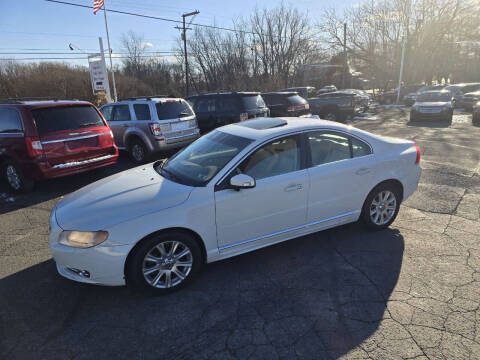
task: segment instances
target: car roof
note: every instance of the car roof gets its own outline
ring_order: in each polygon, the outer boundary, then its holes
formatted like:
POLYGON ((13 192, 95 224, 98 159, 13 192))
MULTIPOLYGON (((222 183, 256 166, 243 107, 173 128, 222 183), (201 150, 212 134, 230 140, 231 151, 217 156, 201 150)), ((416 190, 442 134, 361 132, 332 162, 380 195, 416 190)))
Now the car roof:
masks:
POLYGON ((181 98, 167 97, 140 97, 142 98, 137 98, 123 99, 116 102, 108 103, 102 106, 109 105, 116 105, 134 103, 139 102, 143 103, 148 102, 161 103, 175 101, 180 101, 185 100, 181 98))
POLYGON ((12 101, 2 102, 0 100, 0 106, 6 105, 9 106, 13 106, 21 108, 28 108, 32 109, 34 108, 57 107, 73 105, 94 106, 90 102, 77 100, 32 100, 22 101, 10 100, 12 101))
POLYGON ((430 91, 426 91, 422 92, 422 96, 424 94, 447 94, 451 93, 447 90, 428 90, 430 91))
POLYGON ((263 95, 280 95, 287 96, 298 95, 298 92, 294 91, 276 91, 274 92, 267 92, 260 94, 263 95))
POLYGON ((336 122, 314 118, 300 117, 290 117, 272 118, 267 117, 263 118, 258 118, 239 123, 231 124, 218 128, 217 131, 225 132, 230 134, 255 140, 262 140, 281 135, 299 131, 320 129, 335 130, 355 134, 368 134, 358 129, 336 122))
POLYGON ((246 96, 251 96, 260 95, 260 92, 246 92, 248 91, 242 92, 235 92, 231 91, 233 92, 219 92, 200 94, 192 95, 186 98, 188 99, 200 97, 205 96, 205 97, 218 96, 229 96, 233 95, 246 96))

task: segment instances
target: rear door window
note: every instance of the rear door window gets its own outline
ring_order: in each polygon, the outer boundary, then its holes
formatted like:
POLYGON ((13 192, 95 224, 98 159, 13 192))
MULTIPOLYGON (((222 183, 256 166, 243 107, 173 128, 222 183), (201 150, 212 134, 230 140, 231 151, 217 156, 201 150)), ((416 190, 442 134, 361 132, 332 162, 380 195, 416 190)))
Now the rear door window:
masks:
POLYGON ((255 95, 253 96, 242 96, 242 102, 246 110, 254 110, 260 108, 264 108, 266 107, 265 103, 263 99, 260 95, 255 95))
POLYGON ((113 106, 106 106, 104 107, 100 110, 102 114, 107 121, 111 121, 112 119, 112 114, 113 106))
POLYGON ((112 120, 115 121, 130 121, 131 117, 130 110, 128 105, 115 105, 113 109, 112 116, 112 120))
POLYGON ((17 110, 13 109, 4 108, 0 108, 0 133, 22 132, 23 130, 21 121, 20 116, 17 110))
POLYGON ((151 120, 151 116, 149 106, 148 104, 134 104, 133 106, 135 114, 137 120, 151 120))
POLYGON ((288 103, 294 105, 308 104, 307 103, 307 101, 302 97, 298 95, 293 95, 288 97, 288 103))
POLYGON ((216 111, 224 113, 231 113, 238 112, 238 105, 237 98, 230 96, 221 96, 217 98, 216 107, 216 111))
POLYGON ((67 107, 58 107, 44 108, 32 110, 32 113, 40 136, 59 131, 74 130, 97 126, 104 126, 105 124, 95 108, 91 106, 69 106, 67 107))
POLYGON ((317 166, 333 162, 350 159, 351 157, 349 141, 348 137, 341 134, 330 132, 310 132, 307 138, 311 153, 312 166, 317 166))
POLYGON ((194 115, 188 103, 184 101, 172 100, 171 101, 167 100, 166 102, 159 102, 155 104, 156 108, 159 121, 160 120, 164 120, 180 118, 194 115))
POLYGON ((209 98, 198 98, 195 104, 195 112, 203 112, 201 113, 215 112, 216 110, 215 98, 211 97, 207 97, 209 98))

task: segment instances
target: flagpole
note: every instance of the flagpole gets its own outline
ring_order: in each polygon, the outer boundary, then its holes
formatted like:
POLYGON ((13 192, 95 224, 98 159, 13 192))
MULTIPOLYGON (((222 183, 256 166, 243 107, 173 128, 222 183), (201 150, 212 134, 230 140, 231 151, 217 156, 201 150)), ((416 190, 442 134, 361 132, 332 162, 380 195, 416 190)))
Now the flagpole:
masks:
POLYGON ((110 65, 112 76, 113 87, 114 93, 114 99, 116 103, 117 101, 117 94, 115 78, 112 62, 112 54, 110 42, 108 27, 107 16, 107 12, 105 0, 104 1, 104 7, 103 5, 104 10, 104 14, 106 30, 109 54, 110 65))

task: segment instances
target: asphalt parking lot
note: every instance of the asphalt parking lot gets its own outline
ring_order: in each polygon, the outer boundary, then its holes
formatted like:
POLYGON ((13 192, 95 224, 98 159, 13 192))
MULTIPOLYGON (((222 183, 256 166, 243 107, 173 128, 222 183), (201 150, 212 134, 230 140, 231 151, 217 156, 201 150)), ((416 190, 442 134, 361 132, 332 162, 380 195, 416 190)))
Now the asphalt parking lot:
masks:
POLYGON ((181 291, 162 297, 153 297, 124 288, 97 287, 74 283, 58 276, 47 244, 48 218, 51 209, 60 197, 110 173, 122 170, 132 166, 126 157, 104 173, 96 172, 41 183, 31 195, 8 195, 5 183, 0 185, 0 359, 352 359, 480 359, 480 127, 471 126, 471 116, 457 111, 451 125, 432 122, 410 124, 404 108, 392 107, 355 119, 353 125, 376 133, 415 140, 422 150, 422 176, 418 191, 403 204, 398 217, 390 229, 372 234, 356 223, 300 238, 207 266, 197 281, 181 291))

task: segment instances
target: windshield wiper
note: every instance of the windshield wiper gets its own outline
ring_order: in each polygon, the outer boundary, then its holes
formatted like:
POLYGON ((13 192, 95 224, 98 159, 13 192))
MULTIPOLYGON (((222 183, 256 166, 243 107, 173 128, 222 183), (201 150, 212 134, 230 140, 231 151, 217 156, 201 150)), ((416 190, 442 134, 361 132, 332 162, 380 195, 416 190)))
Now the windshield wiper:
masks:
POLYGON ((160 168, 161 172, 164 172, 169 175, 170 178, 175 181, 181 183, 183 183, 182 179, 176 175, 172 172, 164 168, 163 167, 163 163, 160 168))
POLYGON ((187 116, 191 115, 187 112, 182 112, 177 115, 180 117, 187 116))
POLYGON ((5 133, 18 132, 22 132, 22 130, 16 129, 2 129, 4 130, 0 130, 0 133, 5 133))

